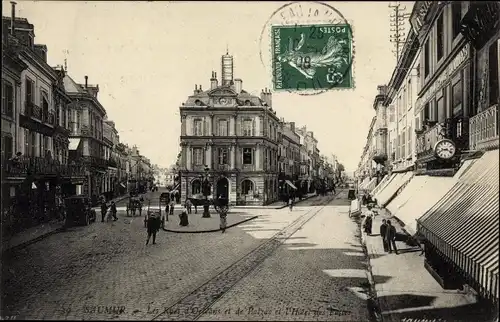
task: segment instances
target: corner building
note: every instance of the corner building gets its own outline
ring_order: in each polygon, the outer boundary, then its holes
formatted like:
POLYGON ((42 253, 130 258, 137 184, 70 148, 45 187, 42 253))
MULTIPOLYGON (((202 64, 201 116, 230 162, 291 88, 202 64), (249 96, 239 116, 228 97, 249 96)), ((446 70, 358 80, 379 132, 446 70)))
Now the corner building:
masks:
POLYGON ((260 97, 252 95, 242 89, 242 79, 233 79, 233 57, 226 53, 222 58, 222 82, 219 86, 216 72, 212 72, 209 90, 203 90, 201 85, 195 85, 194 93, 180 106, 181 122, 181 149, 182 159, 180 172, 181 178, 181 194, 183 199, 201 194, 201 185, 206 175, 212 186, 212 197, 222 195, 229 198, 230 205, 262 205, 278 200, 278 133, 280 121, 272 109, 272 93, 266 89, 262 91, 260 97))

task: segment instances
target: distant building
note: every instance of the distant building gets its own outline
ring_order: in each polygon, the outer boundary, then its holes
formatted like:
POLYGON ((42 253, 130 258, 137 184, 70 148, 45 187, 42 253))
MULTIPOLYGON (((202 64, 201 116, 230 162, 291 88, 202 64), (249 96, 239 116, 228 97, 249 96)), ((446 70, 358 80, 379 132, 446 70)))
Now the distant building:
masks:
POLYGON ((281 123, 272 108, 272 98, 269 90, 262 91, 260 98, 242 90, 242 79, 233 79, 233 57, 227 54, 222 57, 222 84, 218 84, 216 73, 212 73, 209 90, 203 90, 201 85, 196 85, 193 93, 180 108, 182 126, 181 131, 182 163, 180 168, 181 180, 181 193, 185 198, 201 193, 201 185, 206 175, 212 186, 212 194, 228 196, 230 204, 267 204, 277 199, 278 181, 278 130, 281 123))

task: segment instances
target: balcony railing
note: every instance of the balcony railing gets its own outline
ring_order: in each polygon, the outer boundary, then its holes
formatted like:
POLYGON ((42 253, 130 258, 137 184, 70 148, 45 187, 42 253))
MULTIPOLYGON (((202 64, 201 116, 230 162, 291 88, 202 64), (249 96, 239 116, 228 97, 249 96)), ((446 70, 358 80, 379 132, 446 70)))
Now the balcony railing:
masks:
POLYGON ((27 101, 25 105, 25 115, 27 116, 36 118, 40 120, 42 119, 42 109, 38 106, 31 102, 27 101))
POLYGON ((83 162, 89 163, 93 166, 97 166, 105 168, 109 165, 108 164, 107 160, 100 158, 92 156, 82 156, 81 158, 83 162))
POLYGON ((416 143, 416 148, 417 158, 427 156, 433 154, 433 150, 436 143, 440 140, 445 138, 445 133, 446 133, 445 129, 443 125, 439 123, 437 124, 421 133, 422 134, 417 134, 416 143))
POLYGON ((469 142, 471 150, 485 150, 499 147, 499 128, 500 124, 498 121, 498 105, 495 105, 471 118, 469 122, 469 142))
POLYGON ((20 157, 16 157, 2 162, 7 177, 24 177, 29 174, 36 175, 58 175, 66 177, 79 177, 85 175, 85 167, 81 164, 62 164, 58 161, 39 157, 22 156, 20 157))
POLYGON ((230 166, 227 164, 217 164, 216 167, 217 170, 222 171, 229 171, 230 166))

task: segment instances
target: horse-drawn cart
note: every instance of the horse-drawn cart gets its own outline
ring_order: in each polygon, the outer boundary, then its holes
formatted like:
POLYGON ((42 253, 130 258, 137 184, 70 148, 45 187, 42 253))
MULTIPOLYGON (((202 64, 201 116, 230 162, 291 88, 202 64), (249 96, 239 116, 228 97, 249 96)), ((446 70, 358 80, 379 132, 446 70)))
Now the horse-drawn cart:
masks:
POLYGON ((142 201, 137 197, 129 197, 129 202, 127 203, 126 210, 127 215, 128 217, 131 213, 133 217, 135 217, 137 213, 138 210, 139 212, 139 216, 142 209, 142 201))

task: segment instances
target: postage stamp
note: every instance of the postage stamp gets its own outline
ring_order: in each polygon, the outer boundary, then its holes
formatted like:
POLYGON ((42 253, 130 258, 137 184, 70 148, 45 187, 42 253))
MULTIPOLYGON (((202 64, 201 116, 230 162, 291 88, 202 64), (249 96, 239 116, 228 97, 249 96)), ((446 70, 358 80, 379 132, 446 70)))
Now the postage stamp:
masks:
POLYGON ((352 25, 342 14, 339 10, 326 3, 314 1, 298 1, 285 4, 273 12, 262 29, 260 39, 260 55, 261 61, 271 75, 270 84, 275 91, 285 91, 303 95, 316 95, 332 90, 351 90, 355 88, 355 77, 354 58, 355 48, 354 33, 352 25))
POLYGON ((318 25, 272 26, 272 42, 273 84, 274 90, 297 90, 297 91, 314 89, 316 90, 338 88, 352 88, 353 83, 351 70, 352 54, 352 37, 350 24, 324 24, 318 25))

